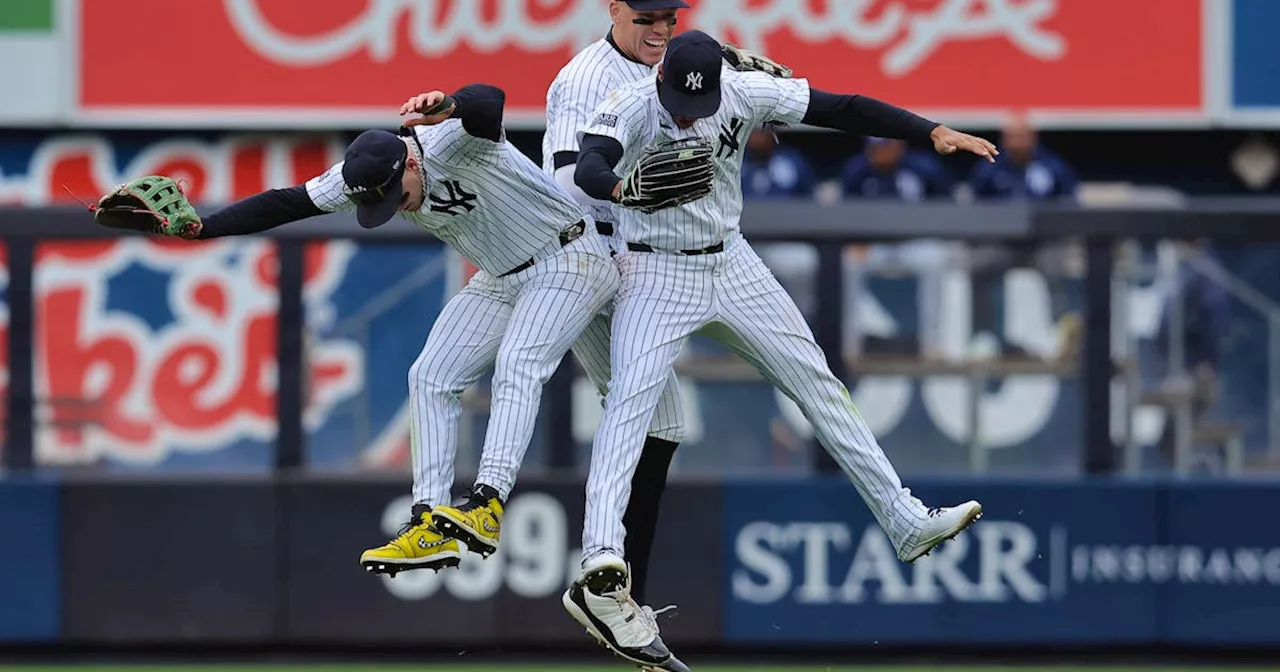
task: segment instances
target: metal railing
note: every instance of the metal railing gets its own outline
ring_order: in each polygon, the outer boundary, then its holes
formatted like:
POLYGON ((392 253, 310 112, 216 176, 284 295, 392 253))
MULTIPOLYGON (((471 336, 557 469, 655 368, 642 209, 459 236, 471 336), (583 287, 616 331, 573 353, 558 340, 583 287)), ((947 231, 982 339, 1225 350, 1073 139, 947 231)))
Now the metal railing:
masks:
MULTIPOLYGON (((836 375, 847 380, 876 370, 910 376, 941 375, 965 376, 975 391, 993 376, 1009 375, 1018 366, 1000 362, 933 363, 876 362, 866 357, 850 361, 841 356, 843 341, 843 249, 852 242, 894 242, 922 238, 940 238, 972 242, 1029 244, 1067 238, 1078 240, 1086 258, 1083 349, 1076 366, 1038 365, 1035 372, 1079 376, 1083 425, 1082 468, 1087 474, 1116 472, 1125 454, 1111 440, 1112 378, 1118 364, 1112 346, 1116 246, 1120 240, 1210 237, 1235 240, 1274 240, 1280 238, 1280 227, 1275 227, 1280 201, 1189 201, 1184 207, 1127 207, 1089 208, 1070 205, 988 204, 958 206, 950 204, 847 203, 824 205, 806 202, 757 202, 744 211, 742 230, 752 242, 808 242, 817 251, 815 335, 836 375)), ((7 247, 10 272, 8 295, 11 325, 6 464, 9 468, 29 468, 33 461, 35 371, 32 362, 34 241, 67 238, 108 238, 125 234, 96 227, 79 208, 0 209, 0 235, 7 247)), ((283 227, 268 234, 277 241, 279 264, 279 376, 277 469, 295 469, 303 463, 305 436, 302 420, 305 361, 305 308, 302 297, 305 243, 335 238, 392 244, 423 244, 431 239, 413 228, 390 226, 364 231, 344 215, 328 215, 309 220, 306 226, 283 227)), ((985 468, 986 452, 979 439, 981 415, 971 404, 970 464, 976 471, 985 468)), ((549 444, 557 450, 572 450, 567 430, 559 424, 549 444)), ((567 385, 544 395, 547 404, 568 406, 567 385)), ((342 327, 357 334, 377 306, 369 306, 361 319, 349 319, 342 327)), ((835 468, 822 450, 814 450, 816 465, 823 472, 835 468)), ((1269 324, 1280 321, 1268 306, 1269 324)))

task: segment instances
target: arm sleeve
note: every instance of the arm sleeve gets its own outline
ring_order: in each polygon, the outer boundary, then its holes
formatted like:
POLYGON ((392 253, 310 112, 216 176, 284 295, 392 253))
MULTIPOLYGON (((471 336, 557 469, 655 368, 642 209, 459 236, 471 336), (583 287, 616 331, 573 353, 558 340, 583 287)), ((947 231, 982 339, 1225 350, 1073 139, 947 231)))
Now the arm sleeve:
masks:
POLYGON ((609 93, 593 113, 592 123, 579 132, 579 152, 575 174, 575 182, 585 193, 593 198, 612 202, 612 190, 621 179, 613 172, 625 155, 628 144, 639 138, 638 130, 643 122, 643 114, 646 98, 629 94, 627 90, 614 90, 609 93))
POLYGON ((452 116, 460 120, 465 131, 470 135, 496 142, 501 141, 503 116, 505 101, 505 92, 500 88, 486 84, 471 84, 460 89, 452 94, 456 107, 452 116))
POLYGON ((311 201, 305 186, 300 185, 290 188, 269 190, 235 203, 202 218, 203 226, 199 239, 204 239, 260 233, 281 225, 325 213, 311 201))
POLYGON ((807 108, 802 121, 807 124, 862 135, 906 140, 922 144, 931 144, 930 134, 939 124, 923 118, 908 111, 866 96, 834 94, 811 88, 807 108))
MULTIPOLYGON (((555 153, 552 158, 553 167, 557 170, 566 167, 570 166, 576 163, 578 159, 578 152, 576 149, 572 151, 560 151, 555 153)), ((575 138, 575 145, 578 143, 575 138)))
POLYGON ((260 233, 284 224, 331 212, 354 208, 354 204, 348 198, 341 172, 343 163, 339 162, 302 185, 281 189, 268 190, 233 204, 202 218, 203 226, 200 239, 260 233))
POLYGON ((624 155, 623 146, 616 139, 598 135, 584 135, 580 142, 581 150, 574 175, 574 181, 589 197, 612 202, 612 191, 621 178, 612 171, 624 155))

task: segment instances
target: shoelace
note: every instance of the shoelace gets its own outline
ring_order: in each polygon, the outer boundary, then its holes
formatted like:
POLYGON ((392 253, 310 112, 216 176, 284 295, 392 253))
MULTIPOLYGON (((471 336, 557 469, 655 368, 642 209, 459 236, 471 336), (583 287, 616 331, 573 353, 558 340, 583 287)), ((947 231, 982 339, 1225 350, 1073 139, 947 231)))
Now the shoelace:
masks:
POLYGON ((416 527, 427 525, 430 525, 422 519, 424 514, 410 516, 410 519, 402 525, 398 532, 397 536, 402 536, 407 534, 416 527))
POLYGON ((653 617, 660 615, 669 611, 677 610, 677 606, 673 604, 656 610, 647 605, 641 606, 641 611, 646 613, 653 617))
POLYGON ((669 605, 660 609, 656 610, 646 604, 640 607, 639 611, 646 627, 657 637, 660 633, 660 629, 657 623, 657 616, 676 609, 676 605, 669 605))

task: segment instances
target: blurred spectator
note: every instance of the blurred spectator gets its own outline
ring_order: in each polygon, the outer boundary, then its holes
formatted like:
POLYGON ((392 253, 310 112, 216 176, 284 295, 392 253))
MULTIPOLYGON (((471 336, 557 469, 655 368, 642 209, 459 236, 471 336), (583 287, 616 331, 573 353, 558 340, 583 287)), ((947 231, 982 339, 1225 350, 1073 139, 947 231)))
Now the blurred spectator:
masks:
POLYGON ((863 153, 849 160, 842 173, 841 182, 844 195, 848 198, 889 198, 910 202, 916 202, 931 198, 951 197, 953 186, 950 177, 934 155, 921 151, 909 151, 903 140, 870 137, 863 153))
POLYGON ((802 153, 791 147, 781 144, 772 128, 762 127, 755 129, 749 136, 743 162, 742 176, 742 190, 745 198, 811 197, 817 180, 812 166, 802 153))
MULTIPOLYGON (((1053 242, 1025 247, 1016 245, 975 246, 971 249, 972 317, 973 330, 979 341, 991 341, 991 348, 1014 356, 1027 356, 1025 349, 1016 344, 1005 344, 996 317, 997 295, 1002 289, 1005 272, 1014 267, 1039 269, 1048 283, 1052 314, 1058 321, 1060 337, 1059 356, 1074 354, 1080 338, 1081 326, 1078 315, 1067 312, 1065 284, 1071 246, 1066 242, 1053 242)), ((970 184, 974 197, 980 200, 1075 200, 1077 180, 1073 170, 1067 163, 1041 144, 1036 130, 1024 115, 1013 115, 1006 121, 997 144, 1000 154, 994 162, 979 161, 971 175, 970 184)))
POLYGON ((981 199, 1024 199, 1041 200, 1057 198, 1074 199, 1078 182, 1073 170, 1066 162, 1040 144, 1038 133, 1023 115, 1015 115, 1004 125, 998 145, 1000 153, 995 162, 979 161, 973 172, 970 182, 975 197, 981 199))
MULTIPOLYGON (((863 153, 849 159, 840 177, 843 196, 852 199, 888 199, 909 202, 951 198, 954 186, 952 179, 935 155, 926 151, 910 150, 903 140, 869 137, 863 153)), ((940 353, 940 320, 943 285, 954 245, 941 240, 924 239, 900 244, 876 244, 867 248, 862 259, 848 258, 846 274, 851 276, 851 296, 855 298, 865 290, 864 273, 868 271, 910 271, 919 279, 917 298, 919 332, 915 350, 918 355, 933 357, 940 353)))

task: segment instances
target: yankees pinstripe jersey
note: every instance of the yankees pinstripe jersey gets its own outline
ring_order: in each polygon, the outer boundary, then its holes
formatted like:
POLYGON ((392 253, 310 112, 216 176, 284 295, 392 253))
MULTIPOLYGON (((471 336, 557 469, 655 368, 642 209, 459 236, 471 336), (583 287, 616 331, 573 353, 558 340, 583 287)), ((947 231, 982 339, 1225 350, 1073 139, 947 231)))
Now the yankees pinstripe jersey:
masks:
POLYGON ((659 250, 701 249, 721 242, 738 229, 743 204, 741 188, 742 148, 753 128, 765 122, 796 124, 804 119, 809 103, 809 82, 805 79, 782 79, 758 72, 737 72, 726 66, 722 72, 722 103, 715 115, 698 120, 690 129, 680 130, 658 100, 656 74, 612 91, 596 109, 591 122, 581 133, 612 137, 622 145, 625 154, 615 172, 624 177, 648 146, 668 140, 701 137, 713 141, 715 173, 712 193, 703 199, 648 215, 624 208, 616 209, 622 236, 629 242, 645 243, 659 250))
MULTIPOLYGON (((451 119, 435 125, 413 127, 423 151, 426 170, 427 197, 418 211, 398 213, 452 246, 478 268, 498 276, 528 261, 566 228, 583 219, 583 209, 559 184, 504 138, 498 143, 466 133, 460 120, 451 119)), ((317 207, 330 213, 355 207, 348 197, 340 162, 305 184, 308 195, 317 207)))
MULTIPOLYGON (((578 152, 578 131, 589 125, 592 119, 592 113, 611 91, 653 74, 656 68, 628 58, 606 38, 602 38, 579 52, 559 72, 548 89, 546 100, 547 124, 542 143, 543 167, 548 173, 555 173, 554 157, 557 152, 578 152)), ((617 222, 611 205, 591 203, 590 212, 597 221, 617 222)))

